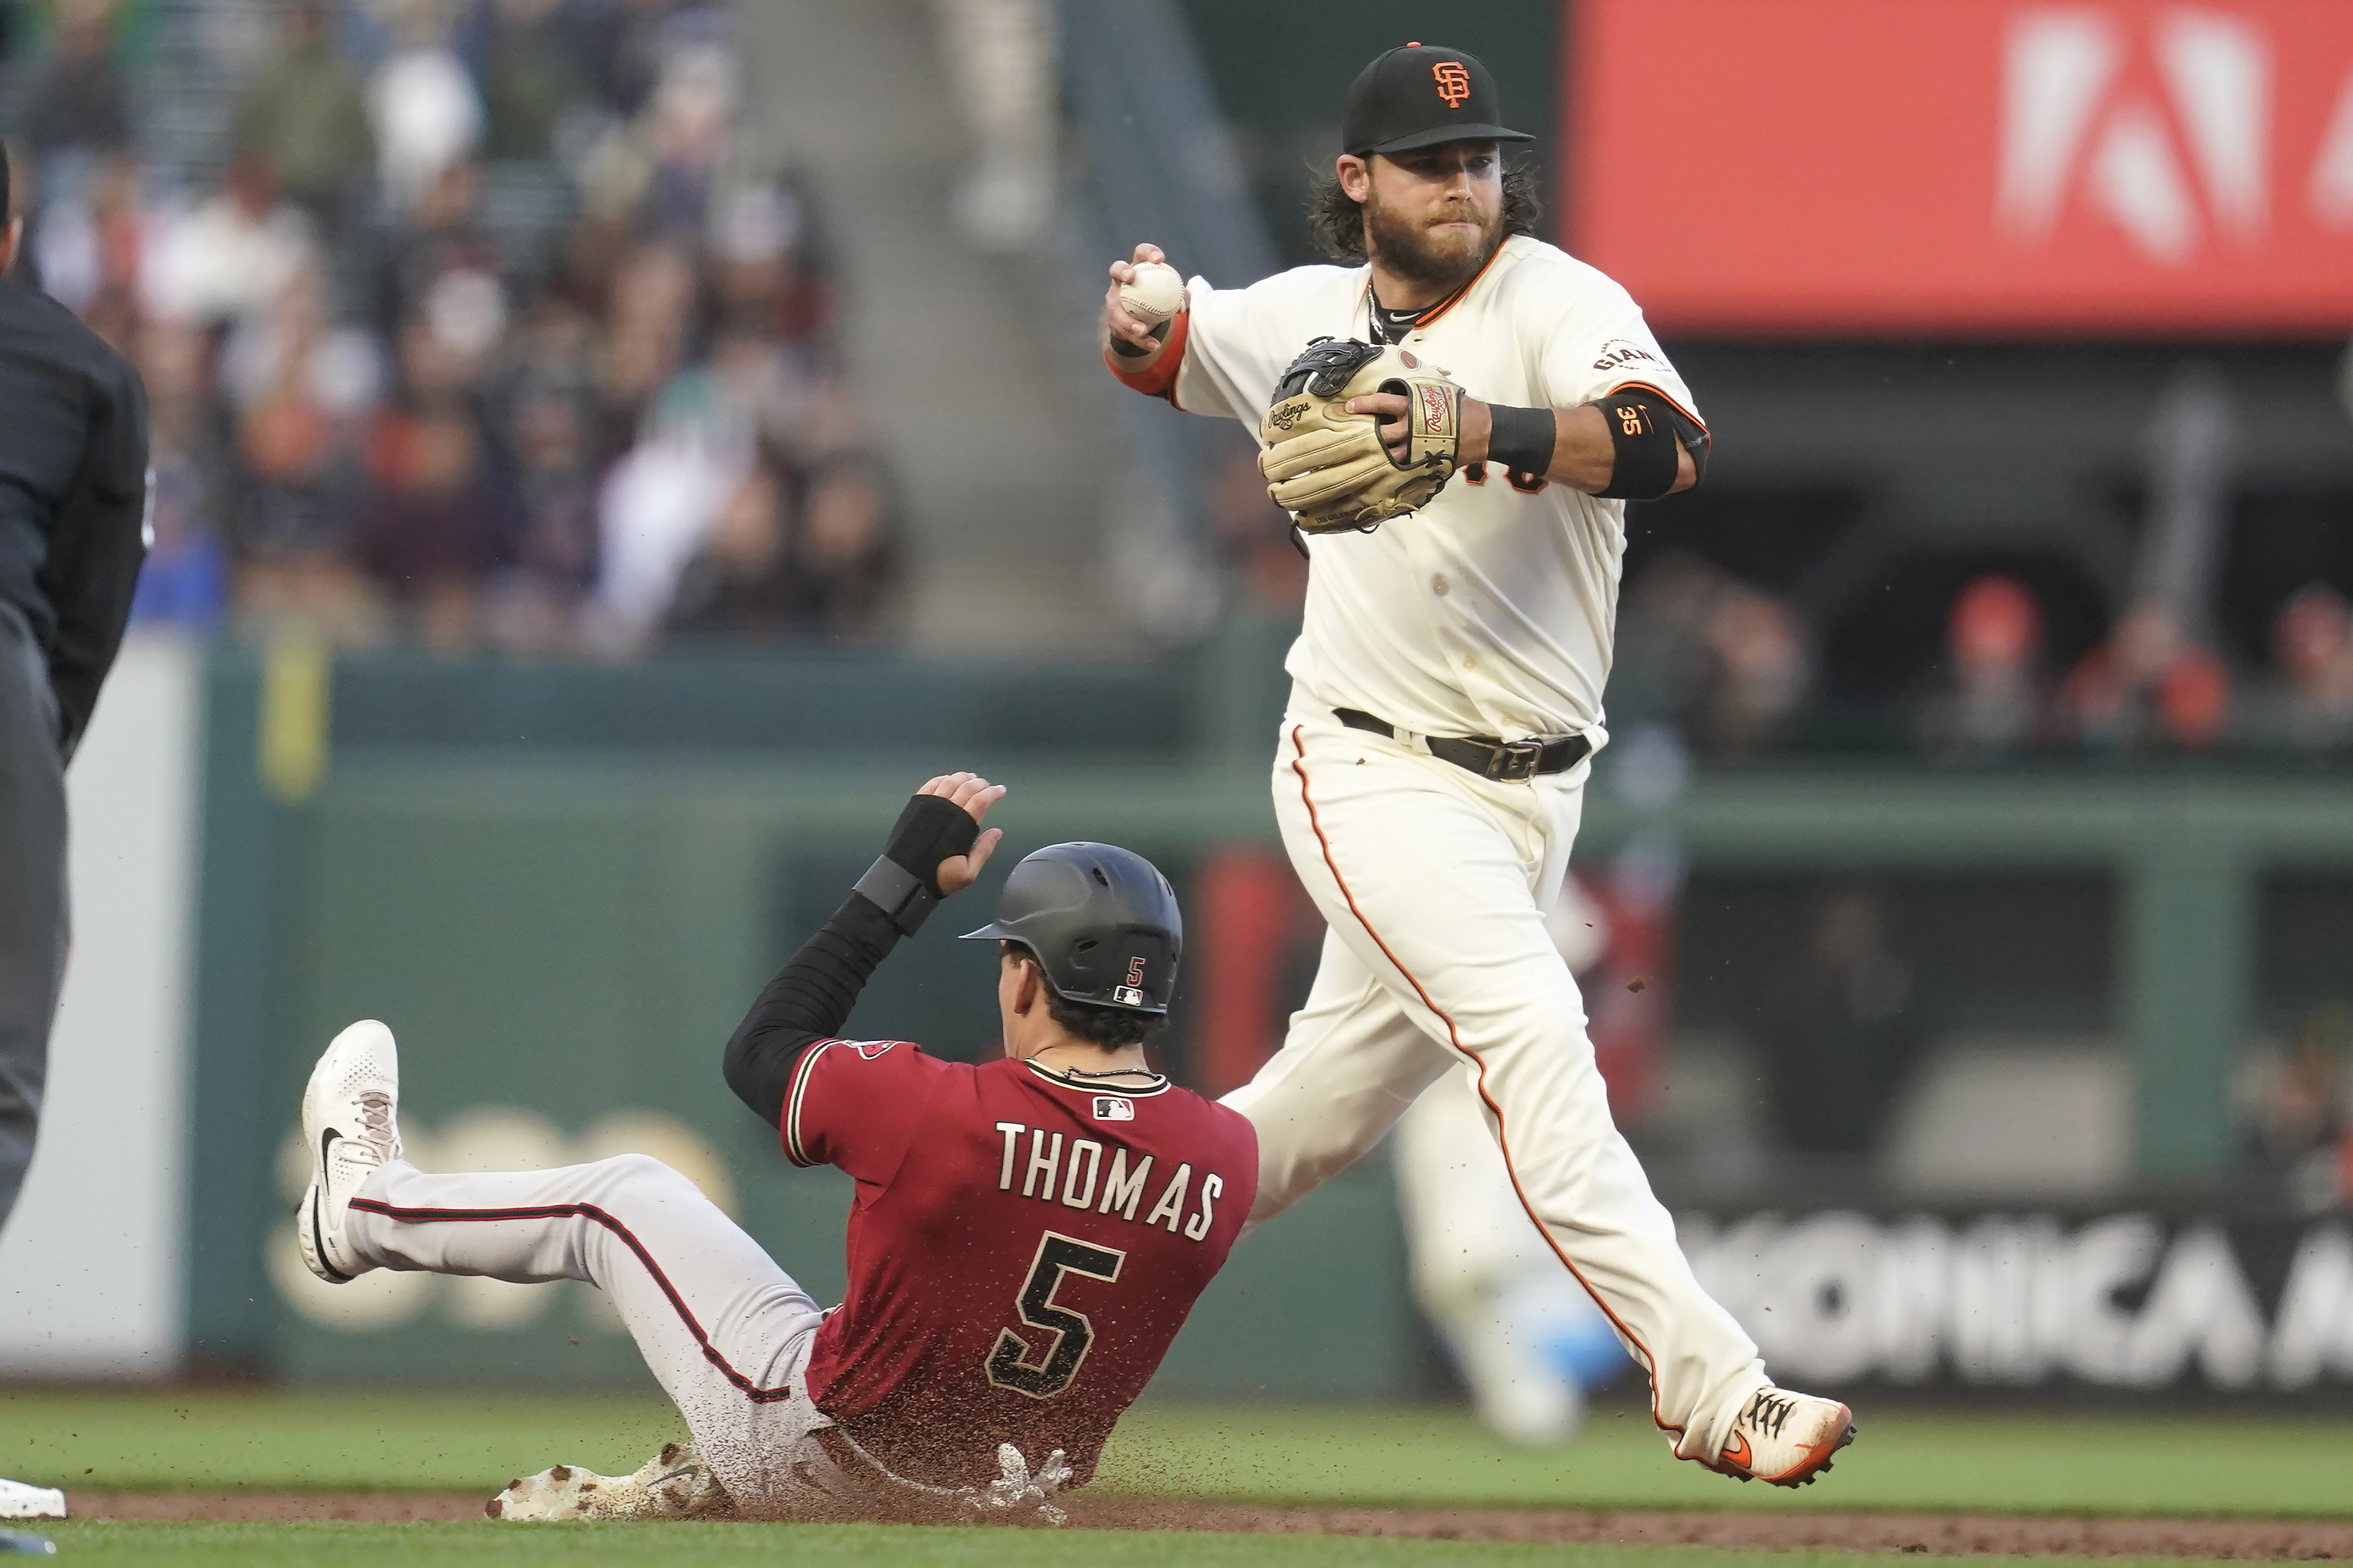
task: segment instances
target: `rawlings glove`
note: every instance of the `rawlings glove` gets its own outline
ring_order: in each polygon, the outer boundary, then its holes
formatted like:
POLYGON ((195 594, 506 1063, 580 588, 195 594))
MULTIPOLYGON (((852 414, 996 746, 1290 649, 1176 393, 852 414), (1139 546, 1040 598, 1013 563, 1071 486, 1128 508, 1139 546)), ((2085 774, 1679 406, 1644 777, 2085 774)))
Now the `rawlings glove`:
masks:
POLYGON ((1463 390, 1440 370, 1401 348, 1318 337, 1287 367, 1261 426, 1261 467, 1274 502, 1294 515, 1303 531, 1372 531, 1383 521, 1417 510, 1437 495, 1455 469, 1463 390), (1346 412, 1349 399, 1377 393, 1401 395, 1409 400, 1409 438, 1401 461, 1382 444, 1377 416, 1346 412))

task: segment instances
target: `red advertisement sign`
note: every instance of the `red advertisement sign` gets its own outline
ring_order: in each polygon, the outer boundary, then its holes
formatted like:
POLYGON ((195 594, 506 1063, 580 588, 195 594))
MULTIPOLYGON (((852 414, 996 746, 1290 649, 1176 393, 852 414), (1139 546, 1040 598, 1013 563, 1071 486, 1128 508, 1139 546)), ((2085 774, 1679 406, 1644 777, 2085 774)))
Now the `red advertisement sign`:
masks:
POLYGON ((1672 331, 2335 334, 2353 330, 2353 0, 1578 0, 1570 5, 1563 129, 1572 157, 1563 243, 1628 285, 1658 326, 1672 331))

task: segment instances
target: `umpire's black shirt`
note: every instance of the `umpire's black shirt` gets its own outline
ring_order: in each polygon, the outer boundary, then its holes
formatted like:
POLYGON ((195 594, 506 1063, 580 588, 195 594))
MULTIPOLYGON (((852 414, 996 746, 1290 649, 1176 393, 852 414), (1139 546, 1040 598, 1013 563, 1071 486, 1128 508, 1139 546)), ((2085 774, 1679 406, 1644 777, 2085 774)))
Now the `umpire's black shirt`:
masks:
POLYGON ((142 386, 130 364, 56 300, 24 285, 0 280, 0 600, 20 611, 44 654, 59 714, 60 753, 69 757, 90 719, 101 683, 118 651, 147 543, 148 420, 142 386))

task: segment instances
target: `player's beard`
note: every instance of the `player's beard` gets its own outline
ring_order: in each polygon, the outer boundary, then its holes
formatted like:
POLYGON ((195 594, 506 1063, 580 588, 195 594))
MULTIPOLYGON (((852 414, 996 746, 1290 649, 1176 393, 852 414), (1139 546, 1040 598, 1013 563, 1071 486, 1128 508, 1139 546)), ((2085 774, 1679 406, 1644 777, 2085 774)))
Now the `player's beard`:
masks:
POLYGON ((1409 281, 1450 291, 1471 280, 1485 264, 1502 239, 1500 216, 1472 200, 1451 204, 1433 219, 1412 219, 1383 205, 1376 193, 1369 193, 1362 209, 1368 251, 1378 258, 1384 268, 1409 281), (1464 221, 1478 225, 1474 232, 1448 228, 1442 235, 1434 231, 1433 224, 1464 221))

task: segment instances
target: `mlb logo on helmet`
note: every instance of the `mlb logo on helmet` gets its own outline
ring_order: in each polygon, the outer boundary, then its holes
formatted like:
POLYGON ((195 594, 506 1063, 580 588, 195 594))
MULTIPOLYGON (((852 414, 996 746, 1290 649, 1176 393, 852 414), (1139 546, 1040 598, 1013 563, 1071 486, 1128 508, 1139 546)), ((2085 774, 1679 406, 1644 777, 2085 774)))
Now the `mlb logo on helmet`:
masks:
POLYGON ((1108 1096, 1096 1096, 1093 1100, 1093 1119, 1102 1121, 1124 1121, 1132 1122, 1135 1118, 1134 1101, 1124 1097, 1108 1096))

